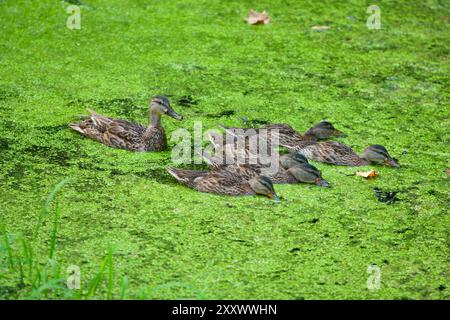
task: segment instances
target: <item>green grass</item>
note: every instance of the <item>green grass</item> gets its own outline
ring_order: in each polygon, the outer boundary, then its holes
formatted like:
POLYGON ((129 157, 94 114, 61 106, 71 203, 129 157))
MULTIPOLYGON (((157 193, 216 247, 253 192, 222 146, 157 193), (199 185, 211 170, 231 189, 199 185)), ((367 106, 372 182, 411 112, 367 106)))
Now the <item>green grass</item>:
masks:
POLYGON ((444 1, 403 2, 329 1, 137 1, 85 0, 81 12, 81 30, 66 29, 66 1, 2 0, 0 8, 0 299, 121 299, 166 299, 181 298, 204 299, 256 298, 275 299, 449 299, 449 178, 445 171, 449 166, 449 42, 450 6, 444 1), (204 131, 221 125, 244 125, 242 119, 258 122, 289 123, 300 131, 325 118, 349 136, 338 140, 360 152, 370 143, 384 144, 402 166, 398 171, 378 166, 379 177, 370 181, 351 175, 358 169, 316 164, 333 187, 329 189, 303 185, 275 186, 283 201, 277 204, 260 197, 228 197, 198 193, 177 184, 163 168, 172 164, 170 150, 159 153, 135 153, 109 148, 70 131, 66 125, 90 108, 107 115, 145 123, 149 97, 156 94, 168 95, 175 110, 186 118, 183 122, 162 119, 169 134, 181 126, 191 131, 195 121, 202 121, 204 131), (243 21, 250 8, 269 11, 273 23, 265 26, 247 26, 243 21), (381 7, 381 30, 366 29, 366 8, 373 3, 381 7), (67 268, 73 264, 81 268, 81 290, 66 289, 67 268), (382 274, 380 290, 367 290, 368 265, 380 266, 382 274), (398 201, 389 205, 376 200, 373 188, 398 192, 398 201), (330 30, 319 32, 310 29, 316 25, 332 25, 330 30), (186 106, 178 101, 187 95, 197 102, 186 106))

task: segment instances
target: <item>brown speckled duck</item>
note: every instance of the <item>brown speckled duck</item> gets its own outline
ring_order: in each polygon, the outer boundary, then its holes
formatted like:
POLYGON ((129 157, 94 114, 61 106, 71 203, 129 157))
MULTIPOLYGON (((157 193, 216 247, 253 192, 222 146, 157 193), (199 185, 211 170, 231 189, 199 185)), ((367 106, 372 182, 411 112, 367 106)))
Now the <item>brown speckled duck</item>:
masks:
MULTIPOLYGON (((257 161, 253 163, 249 161, 252 156, 247 150, 245 167, 250 168, 258 173, 269 177, 273 183, 278 184, 309 183, 314 183, 321 186, 328 186, 328 183, 322 178, 321 173, 317 168, 309 164, 305 156, 299 153, 295 152, 290 153, 279 156, 278 169, 275 173, 270 163, 265 165, 257 161), (311 179, 313 175, 315 178, 311 179)), ((204 158, 210 167, 223 170, 227 168, 232 168, 237 165, 234 163, 228 165, 223 162, 223 159, 211 157, 204 154, 204 158)), ((231 148, 231 152, 237 152, 236 148, 231 148)), ((236 154, 232 154, 234 160, 237 160, 236 154)), ((254 157, 255 160, 258 157, 254 157)), ((229 146, 233 147, 234 145, 229 146)))
POLYGON ((92 114, 86 117, 86 119, 78 123, 70 123, 69 127, 86 136, 111 147, 119 148, 134 151, 162 151, 166 149, 167 145, 167 140, 165 131, 161 124, 161 115, 167 115, 180 121, 184 118, 177 114, 172 108, 168 99, 164 96, 159 95, 152 98, 149 110, 149 124, 147 127, 125 120, 114 119, 98 114, 94 111, 87 109, 92 114))
MULTIPOLYGON (((317 176, 321 178, 321 174, 318 169, 308 164, 306 157, 299 153, 295 152, 288 153, 280 156, 278 153, 278 170, 274 172, 273 164, 269 163, 261 163, 261 160, 258 155, 245 148, 238 148, 237 143, 223 144, 225 145, 220 144, 224 136, 209 133, 210 142, 216 147, 216 157, 214 157, 206 151, 202 154, 205 161, 211 168, 217 168, 228 165, 236 165, 238 160, 238 153, 242 156, 239 160, 244 162, 244 164, 248 166, 271 179, 273 183, 279 184, 284 183, 294 183, 303 182, 310 183, 309 179, 296 178, 301 176, 298 172, 296 176, 287 170, 295 166, 299 166, 297 170, 309 170, 311 173, 313 169, 318 174, 317 176)), ((319 185, 327 186, 328 184, 325 180, 321 179, 319 185)), ((271 160, 268 158, 264 160, 271 160)), ((275 150, 274 152, 279 152, 275 150)))
POLYGON ((320 162, 344 166, 361 166, 373 164, 379 164, 394 167, 400 167, 396 159, 392 158, 384 146, 375 144, 367 147, 360 157, 352 148, 341 143, 333 141, 324 141, 326 142, 316 143, 301 148, 295 147, 290 149, 304 155, 308 159, 320 162))
POLYGON ((241 134, 242 130, 246 131, 246 136, 262 133, 263 137, 266 133, 269 143, 271 140, 272 134, 276 129, 278 132, 279 145, 292 148, 298 145, 302 145, 306 142, 306 144, 333 137, 338 137, 345 136, 345 134, 337 129, 329 122, 325 121, 322 121, 316 124, 303 134, 300 133, 287 124, 270 124, 258 129, 244 128, 232 128, 224 127, 226 132, 234 136, 241 134))
POLYGON ((187 170, 172 168, 167 168, 168 172, 181 183, 200 192, 212 193, 224 195, 240 196, 247 195, 262 195, 275 200, 279 199, 274 190, 272 182, 268 177, 259 174, 259 172, 248 166, 224 166, 208 171, 187 170))

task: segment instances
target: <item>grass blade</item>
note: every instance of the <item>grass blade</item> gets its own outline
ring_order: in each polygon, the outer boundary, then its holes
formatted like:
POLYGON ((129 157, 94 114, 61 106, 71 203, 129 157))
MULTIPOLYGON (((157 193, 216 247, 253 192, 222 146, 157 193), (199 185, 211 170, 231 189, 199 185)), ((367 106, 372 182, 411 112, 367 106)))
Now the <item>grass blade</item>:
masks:
POLYGON ((120 300, 124 300, 126 295, 126 291, 128 288, 128 277, 126 276, 124 276, 122 280, 122 282, 120 292, 120 300))
POLYGON ((53 259, 55 249, 56 245, 56 240, 58 228, 60 221, 60 212, 58 203, 55 203, 55 215, 52 232, 50 242, 49 259, 53 259))
POLYGON ((73 179, 69 177, 67 177, 60 181, 54 188, 47 197, 43 209, 39 215, 37 224, 34 231, 33 239, 36 239, 37 236, 43 221, 44 216, 48 215, 50 208, 51 204, 55 198, 58 192, 68 183, 73 179))
POLYGON ((7 258, 9 266, 12 271, 15 271, 15 268, 13 258, 12 250, 9 243, 9 238, 4 225, 2 223, 1 228, 1 230, 3 234, 3 239, 5 244, 5 248, 7 253, 7 258))
POLYGON ((108 296, 112 295, 112 250, 110 247, 108 250, 108 254, 103 260, 100 268, 98 272, 94 278, 91 281, 89 285, 87 295, 86 293, 86 298, 91 298, 96 292, 100 286, 100 285, 103 280, 105 272, 106 267, 108 267, 109 271, 108 292, 108 296))

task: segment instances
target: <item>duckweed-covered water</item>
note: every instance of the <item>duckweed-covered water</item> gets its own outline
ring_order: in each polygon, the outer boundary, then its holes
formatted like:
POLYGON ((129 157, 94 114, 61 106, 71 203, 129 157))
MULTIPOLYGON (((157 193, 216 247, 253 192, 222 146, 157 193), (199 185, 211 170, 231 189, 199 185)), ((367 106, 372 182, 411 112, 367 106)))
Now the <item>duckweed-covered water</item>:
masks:
POLYGON ((444 1, 408 2, 381 2, 381 30, 369 30, 366 25, 368 1, 352 1, 139 1, 83 0, 80 30, 66 28, 68 1, 46 1, 0 0, 0 271, 0 299, 79 297, 106 264, 104 276, 88 298, 313 299, 449 299, 449 179, 448 175, 449 75, 449 42, 450 6, 444 1), (320 120, 329 120, 349 137, 336 139, 361 152, 368 144, 383 144, 400 163, 402 168, 375 167, 380 176, 370 181, 353 175, 359 169, 316 164, 333 188, 304 185, 276 185, 282 201, 278 204, 261 197, 229 197, 198 193, 178 184, 163 168, 172 165, 170 150, 158 153, 135 153, 109 148, 70 131, 67 125, 91 108, 105 115, 146 123, 149 97, 158 94, 168 95, 174 109, 185 117, 183 122, 163 118, 168 134, 181 127, 193 131, 194 121, 201 121, 205 131, 221 124, 237 126, 287 122, 302 132, 320 120), (242 20, 251 9, 267 10, 273 21, 266 26, 249 26, 242 20), (82 290, 64 291, 68 266, 79 266, 82 290), (46 200, 57 184, 68 179, 44 210, 46 200), (373 286, 374 264, 380 272, 380 287, 373 286), (331 25, 329 30, 313 31, 312 26, 331 25), (48 278, 36 278, 46 270, 48 278), (43 224, 35 233, 40 216, 43 224))

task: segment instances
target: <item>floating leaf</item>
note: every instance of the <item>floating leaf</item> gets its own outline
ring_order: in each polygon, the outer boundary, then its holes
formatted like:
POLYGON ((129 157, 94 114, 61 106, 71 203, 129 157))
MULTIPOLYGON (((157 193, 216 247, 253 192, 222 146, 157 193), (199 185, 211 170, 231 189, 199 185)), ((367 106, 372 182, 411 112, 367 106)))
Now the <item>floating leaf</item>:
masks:
POLYGON ((364 172, 362 171, 358 171, 355 173, 357 177, 358 176, 368 179, 373 178, 379 175, 378 174, 375 170, 371 170, 369 171, 364 172))
POLYGON ((260 12, 254 11, 256 10, 251 10, 248 17, 245 19, 247 23, 252 25, 261 24, 266 24, 270 23, 270 18, 266 12, 267 11, 260 12))

